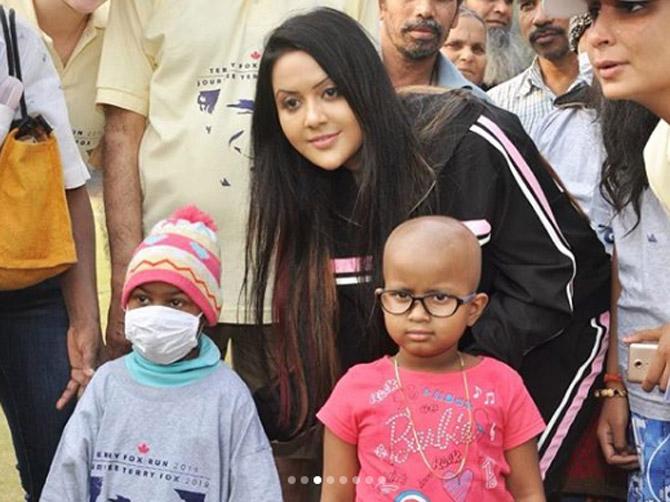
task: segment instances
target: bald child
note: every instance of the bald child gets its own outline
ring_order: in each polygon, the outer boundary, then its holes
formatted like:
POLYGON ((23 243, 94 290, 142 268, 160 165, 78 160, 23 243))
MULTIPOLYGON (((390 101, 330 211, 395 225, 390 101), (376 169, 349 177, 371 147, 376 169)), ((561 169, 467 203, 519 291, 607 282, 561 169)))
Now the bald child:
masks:
POLYGON ((384 286, 376 290, 388 334, 398 346, 397 355, 352 367, 342 378, 317 416, 325 425, 322 502, 376 500, 382 495, 389 500, 444 500, 448 494, 454 499, 473 500, 479 497, 494 500, 544 501, 535 437, 545 428, 542 419, 518 375, 506 365, 491 358, 466 354, 458 351, 458 342, 468 327, 474 325, 487 304, 487 294, 477 292, 481 269, 481 249, 475 236, 463 223, 441 215, 411 219, 398 226, 387 239, 383 257, 384 286), (468 493, 462 499, 464 486, 468 493))
POLYGON ((384 250, 383 261, 385 286, 376 290, 382 308, 387 332, 400 349, 395 359, 402 368, 436 371, 457 371, 460 367, 460 358, 469 367, 477 363, 477 358, 458 352, 458 341, 468 327, 473 325, 481 314, 487 302, 487 294, 476 293, 481 269, 481 252, 479 244, 473 233, 461 223, 454 219, 442 216, 429 216, 406 221, 396 228, 388 238, 384 250))

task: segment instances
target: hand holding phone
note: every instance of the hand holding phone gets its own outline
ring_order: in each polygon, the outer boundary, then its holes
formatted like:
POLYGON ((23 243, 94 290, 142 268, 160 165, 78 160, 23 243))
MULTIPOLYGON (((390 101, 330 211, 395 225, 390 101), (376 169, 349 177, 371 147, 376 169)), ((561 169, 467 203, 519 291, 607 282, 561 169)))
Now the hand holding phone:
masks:
POLYGON ((627 378, 629 382, 638 383, 642 383, 645 377, 658 348, 658 344, 654 343, 632 343, 629 347, 629 352, 627 378))
POLYGON ((621 340, 632 347, 633 353, 629 360, 629 366, 633 366, 628 377, 630 381, 641 381, 643 390, 651 393, 657 386, 660 391, 667 389, 670 376, 670 322, 654 328, 639 330, 621 340), (638 350, 642 350, 647 353, 639 357, 634 353, 638 350), (633 344, 641 344, 644 345, 633 351, 633 344), (657 348, 645 346, 647 344, 655 344, 657 348), (648 359, 649 364, 645 364, 648 359))

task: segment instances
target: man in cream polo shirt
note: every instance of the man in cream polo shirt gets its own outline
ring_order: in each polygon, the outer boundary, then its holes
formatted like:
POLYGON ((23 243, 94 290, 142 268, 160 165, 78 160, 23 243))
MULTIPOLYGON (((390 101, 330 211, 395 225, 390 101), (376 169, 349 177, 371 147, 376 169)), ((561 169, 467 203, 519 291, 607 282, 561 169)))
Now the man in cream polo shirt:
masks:
POLYGON ((22 17, 39 30, 60 78, 65 97, 74 138, 85 162, 97 168, 101 161, 97 147, 104 131, 104 114, 101 108, 96 106, 96 81, 109 5, 102 0, 70 0, 54 2, 45 2, 37 0, 0 0, 1 4, 13 9, 22 17), (83 7, 82 11, 74 10, 83 7), (87 8, 93 11, 87 12, 87 8))
MULTIPOLYGON (((104 44, 98 83, 97 102, 105 107, 107 122, 105 132, 104 193, 112 262, 112 300, 107 331, 108 353, 115 358, 129 349, 124 339, 123 320, 119 299, 125 271, 133 249, 154 224, 180 206, 193 203, 216 218, 221 246, 223 309, 217 332, 211 334, 221 346, 232 336, 234 365, 254 391, 257 382, 267 380, 260 375, 268 367, 248 362, 255 357, 242 347, 255 333, 243 324, 250 318, 240 292, 244 274, 246 226, 250 161, 249 137, 257 73, 265 35, 291 14, 320 6, 329 6, 346 12, 358 20, 371 32, 378 32, 377 0, 126 0, 112 2, 104 44)), ((300 496, 293 495, 286 500, 299 500, 300 496)))

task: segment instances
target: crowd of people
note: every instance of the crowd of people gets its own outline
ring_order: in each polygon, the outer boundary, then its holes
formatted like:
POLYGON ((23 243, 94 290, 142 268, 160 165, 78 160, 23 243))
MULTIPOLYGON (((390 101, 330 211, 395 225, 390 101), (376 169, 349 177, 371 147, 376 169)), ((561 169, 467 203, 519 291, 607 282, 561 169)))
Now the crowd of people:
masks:
POLYGON ((523 500, 528 501, 670 501, 670 292, 662 274, 670 268, 670 46, 664 39, 670 8, 664 0, 189 0, 1 0, 4 36, 0 41, 0 117, 0 170, 10 161, 15 142, 40 143, 44 137, 26 135, 21 110, 49 125, 45 134, 54 138, 78 261, 62 273, 20 289, 0 285, 0 399, 10 429, 26 501, 255 500, 302 502, 523 500), (90 169, 102 172, 112 300, 108 312, 100 312, 97 296, 94 221, 86 185, 90 169))

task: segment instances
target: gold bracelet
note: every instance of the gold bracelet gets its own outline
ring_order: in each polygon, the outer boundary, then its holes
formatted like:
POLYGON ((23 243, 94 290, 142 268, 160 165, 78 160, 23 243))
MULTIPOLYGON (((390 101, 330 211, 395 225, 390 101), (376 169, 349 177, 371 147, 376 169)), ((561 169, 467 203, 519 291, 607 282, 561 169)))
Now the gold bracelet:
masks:
POLYGON ((607 388, 602 389, 598 389, 594 391, 595 398, 602 398, 623 397, 627 397, 627 390, 623 389, 607 388))

